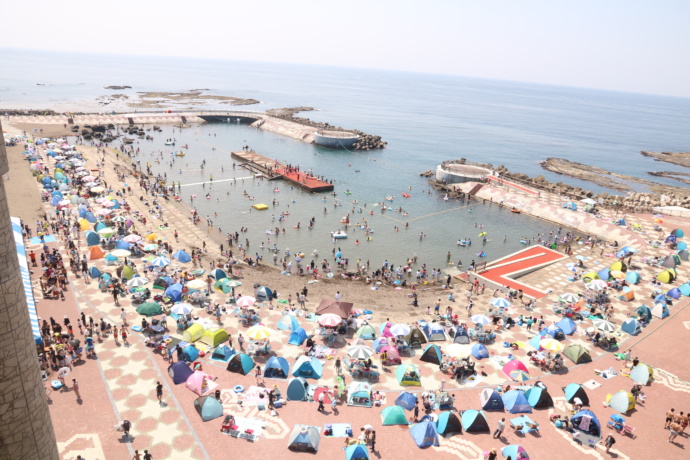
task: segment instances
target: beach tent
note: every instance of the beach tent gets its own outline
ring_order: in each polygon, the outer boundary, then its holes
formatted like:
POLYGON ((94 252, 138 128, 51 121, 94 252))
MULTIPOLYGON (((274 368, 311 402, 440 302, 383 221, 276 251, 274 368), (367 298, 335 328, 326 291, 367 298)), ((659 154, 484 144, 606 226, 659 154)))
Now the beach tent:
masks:
POLYGON ((378 354, 384 347, 388 347, 391 343, 392 341, 389 342, 389 339, 386 337, 380 337, 375 340, 372 346, 372 347, 378 354))
POLYGON ((653 380, 653 375, 654 373, 653 368, 646 364, 640 363, 632 369, 629 375, 631 379, 637 383, 644 385, 649 385, 653 380))
POLYGON ((116 249, 130 250, 131 246, 131 244, 124 240, 119 240, 116 245, 116 249))
POLYGON ((183 340, 186 342, 193 342, 198 340, 202 337, 204 333, 204 329, 202 324, 197 323, 193 323, 184 331, 183 336, 183 340))
POLYGON ((439 434, 445 436, 450 435, 454 433, 462 434, 462 425, 460 419, 456 413, 452 411, 445 411, 438 414, 438 417, 436 423, 437 430, 439 434))
POLYGON ((201 417, 204 422, 218 418, 223 416, 223 408, 222 403, 212 396, 201 396, 194 401, 194 406, 197 412, 201 417))
POLYGON ((91 212, 88 212, 82 217, 90 223, 93 224, 97 222, 97 219, 95 215, 91 212))
POLYGON ((532 408, 529 403, 525 394, 522 390, 510 390, 502 395, 502 399, 504 404, 505 409, 512 413, 532 413, 532 408))
POLYGON ((564 203, 563 203, 562 207, 570 210, 575 211, 579 208, 577 208, 577 204, 573 202, 566 202, 564 203))
POLYGON ((193 370, 183 361, 179 361, 172 364, 168 367, 168 373, 171 378, 176 385, 187 381, 188 378, 193 374, 193 370))
POLYGON ((208 275, 211 278, 217 281, 218 280, 222 280, 220 279, 226 278, 227 274, 222 270, 218 268, 215 268, 210 271, 208 275))
POLYGON ((102 274, 100 270, 98 270, 98 268, 94 266, 93 266, 89 268, 89 276, 90 274, 91 278, 98 279, 102 274))
POLYGON ((187 263, 191 261, 191 257, 186 251, 182 250, 178 250, 173 254, 172 258, 177 261, 181 263, 187 263))
POLYGON ((153 285, 154 289, 156 289, 165 290, 168 285, 168 282, 163 277, 159 277, 154 281, 153 285))
POLYGON ((626 264, 624 262, 620 261, 616 261, 610 266, 610 270, 613 271, 617 271, 626 272, 628 268, 626 264))
POLYGON ((649 322, 652 318, 652 316, 651 309, 645 305, 640 305, 635 311, 636 315, 640 318, 644 318, 644 321, 649 322))
POLYGON ((605 281, 608 281, 610 278, 610 271, 612 271, 608 268, 603 268, 605 269, 600 270, 597 274, 599 278, 605 281))
POLYGON ((565 317, 557 322, 556 326, 562 330, 564 334, 569 335, 573 335, 577 328, 576 324, 571 318, 565 317))
POLYGON ((601 425, 594 413, 588 410, 582 410, 571 416, 571 423, 572 427, 592 436, 597 437, 601 437, 601 425))
POLYGON ((158 303, 154 302, 148 302, 142 304, 138 306, 136 310, 138 314, 144 315, 148 317, 158 315, 162 313, 162 308, 158 303))
POLYGON ((403 408, 397 405, 393 405, 384 408, 381 413, 382 426, 399 425, 409 425, 406 414, 403 408))
POLYGON ((597 279, 599 279, 599 277, 597 273, 593 271, 591 271, 582 275, 582 279, 585 281, 591 281, 597 279))
POLYGON ((426 363, 438 364, 440 366, 443 361, 443 355, 439 346, 432 343, 427 346, 419 359, 420 361, 424 361, 426 363))
POLYGON ((286 315, 281 317, 281 318, 277 323, 277 329, 282 330, 288 330, 292 332, 296 330, 300 327, 298 320, 294 316, 290 315, 286 315))
POLYGON ((300 356, 295 363, 292 368, 291 374, 295 377, 318 379, 322 376, 323 370, 321 362, 314 357, 300 356))
POLYGON ((513 359, 504 365, 502 369, 503 373, 510 378, 515 381, 524 381, 529 380, 529 373, 525 365, 517 359, 513 359))
POLYGON ((462 426, 463 430, 467 433, 473 433, 490 432, 490 429, 484 413, 483 411, 479 411, 471 409, 463 411, 461 418, 462 426))
POLYGON ((565 333, 561 328, 554 324, 552 324, 541 331, 540 335, 543 337, 550 336, 554 338, 552 339, 559 340, 565 340, 565 333))
POLYGON ((684 231, 678 227, 670 232, 670 234, 675 236, 678 238, 683 238, 684 236, 684 231))
POLYGON ((566 386, 563 390, 565 395, 566 401, 571 404, 572 404, 575 398, 579 398, 583 405, 589 405, 589 399, 587 394, 583 386, 579 384, 575 383, 571 383, 566 386))
POLYGON ((360 444, 353 444, 348 446, 345 450, 346 460, 369 460, 369 454, 366 445, 360 444))
POLYGON ((622 292, 617 298, 622 301, 631 301, 635 299, 635 295, 633 290, 626 286, 627 287, 624 287, 622 292))
POLYGON ((504 411, 504 406, 503 400, 499 392, 492 388, 484 388, 480 394, 480 402, 482 410, 491 411, 504 411))
POLYGON ((186 361, 189 362, 193 362, 197 360, 199 356, 199 350, 193 345, 188 345, 183 348, 182 354, 182 358, 186 361))
POLYGON ((690 282, 687 282, 683 284, 678 288, 683 295, 686 296, 690 296, 690 282))
POLYGON ((348 388, 348 392, 347 405, 352 406, 372 407, 371 391, 371 387, 368 383, 364 382, 352 382, 348 388))
POLYGON ((212 354, 212 359, 214 360, 227 362, 236 352, 228 346, 223 344, 217 347, 212 354))
POLYGON ((625 280, 629 283, 635 285, 639 283, 641 279, 640 274, 636 271, 627 271, 625 280))
POLYGON ((105 255, 102 249, 98 246, 93 246, 89 248, 87 252, 87 256, 88 260, 95 260, 103 258, 105 255))
POLYGON ((295 425, 289 437, 288 444, 288 449, 293 450, 307 452, 317 452, 320 444, 320 429, 313 426, 299 425, 295 425))
POLYGON ((167 288, 165 291, 165 296, 170 298, 174 302, 178 302, 182 300, 182 292, 183 288, 181 284, 175 283, 167 288))
POLYGON ((435 423, 431 421, 423 421, 412 426, 409 431, 414 441, 418 447, 422 448, 430 446, 439 446, 438 432, 435 423))
POLYGON ((212 347, 216 347, 222 343, 228 340, 228 334, 226 330, 222 328, 212 328, 204 331, 200 339, 201 342, 206 344, 212 347))
POLYGON ((501 453, 507 460, 508 458, 512 459, 529 460, 529 456, 526 451, 522 446, 516 444, 512 444, 504 447, 501 449, 501 453))
POLYGON ((690 259, 690 251, 686 250, 688 249, 685 249, 681 250, 677 253, 679 257, 682 261, 689 261, 690 259))
POLYGON ((651 310, 651 314, 656 317, 658 318, 662 318, 662 319, 670 315, 669 310, 668 305, 664 304, 660 304, 658 303, 654 305, 654 306, 651 310))
POLYGON ((422 331, 418 327, 413 327, 410 331, 405 337, 405 339, 409 345, 413 348, 421 347, 423 344, 427 343, 426 337, 422 331))
POLYGON ((93 231, 86 231, 85 234, 85 239, 88 247, 89 246, 96 246, 100 244, 101 239, 99 234, 93 231))
POLYGON ((371 325, 365 324, 359 328, 355 334, 356 337, 366 340, 374 340, 376 337, 376 329, 371 325))
POLYGON ((211 392, 218 386, 213 380, 202 371, 196 370, 186 381, 186 387, 200 396, 202 396, 211 392))
POLYGON ((622 390, 612 394, 607 395, 606 401, 609 406, 616 411, 622 413, 620 414, 625 414, 629 411, 635 408, 635 399, 633 395, 623 390, 622 390))
POLYGON ((621 326, 621 330, 631 335, 635 335, 641 332, 641 324, 637 319, 633 318, 627 318, 621 326))
POLYGON ((414 408, 417 403, 417 396, 414 394, 406 391, 402 391, 395 400, 394 404, 398 406, 402 407, 406 410, 410 411, 414 409, 414 408))
POLYGON ((676 278, 676 273, 674 269, 668 269, 658 274, 656 277, 657 280, 663 283, 669 283, 673 282, 676 278))
POLYGON ((289 381, 286 393, 288 401, 303 401, 307 400, 308 388, 308 384, 305 379, 297 377, 298 378, 293 378, 289 381))
POLYGON ((386 356, 385 365, 397 365, 402 363, 402 361, 397 347, 393 346, 386 346, 381 349, 381 352, 385 352, 386 356))
POLYGON ((660 265, 661 266, 667 268, 674 268, 678 265, 678 260, 672 255, 667 255, 663 260, 660 265))
POLYGON ((455 344, 470 344, 470 340, 467 329, 458 326, 455 331, 453 342, 455 344))
POLYGON ((578 344, 573 344, 566 348, 562 353, 571 360, 575 364, 581 364, 591 362, 592 360, 591 356, 587 349, 582 346, 578 344))
POLYGON ((265 210, 269 209, 268 205, 267 205, 263 203, 259 203, 254 205, 253 204, 253 208, 257 210, 265 210))
POLYGON ((489 352, 487 348, 484 344, 480 343, 479 343, 472 345, 471 352, 472 356, 476 359, 480 360, 489 357, 489 352))
POLYGON ((682 296, 682 293, 679 288, 672 288, 666 293, 666 297, 677 300, 678 299, 682 296))
POLYGON ((528 342, 531 346, 537 350, 541 350, 542 349, 541 345, 541 341, 543 338, 541 335, 537 334, 532 337, 528 342))
POLYGON ((678 243, 676 249, 680 251, 688 249, 688 247, 687 243, 683 241, 678 243))
POLYGON ((270 288, 266 286, 263 286, 258 288, 255 292, 255 298, 259 301, 270 301, 273 297, 273 292, 270 288))
POLYGON ((532 408, 537 409, 549 407, 553 407, 553 400, 552 398, 546 389, 538 386, 534 386, 525 392, 528 402, 532 408))
POLYGON ((443 327, 440 323, 435 323, 431 322, 433 323, 428 323, 424 325, 422 329, 426 336, 429 342, 436 341, 445 341, 446 339, 445 333, 443 327))
POLYGON ((395 372, 398 383, 402 386, 421 386, 420 376, 419 372, 416 367, 416 366, 408 364, 402 364, 397 367, 395 372))
POLYGON ((320 315, 328 313, 332 313, 337 315, 344 319, 349 318, 354 304, 347 302, 339 302, 332 299, 326 299, 326 298, 321 301, 319 305, 316 309, 316 314, 320 315))
POLYGON ((272 378, 287 379, 289 372, 289 365, 286 359, 282 357, 273 356, 269 358, 264 367, 264 376, 267 378, 272 378))
POLYGON ((234 373, 238 373, 243 375, 247 375, 253 369, 255 365, 253 360, 248 354, 240 353, 233 356, 228 363, 227 370, 234 373))
POLYGON ((293 331, 290 335, 288 342, 288 344, 300 346, 307 338, 307 334, 304 328, 299 327, 299 328, 293 331))

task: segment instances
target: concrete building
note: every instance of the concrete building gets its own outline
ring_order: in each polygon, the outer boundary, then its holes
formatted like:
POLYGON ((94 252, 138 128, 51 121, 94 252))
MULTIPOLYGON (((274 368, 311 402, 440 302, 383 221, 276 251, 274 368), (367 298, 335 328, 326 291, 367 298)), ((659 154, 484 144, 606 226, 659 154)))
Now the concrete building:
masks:
POLYGON ((468 182, 485 182, 489 176, 497 176, 497 173, 485 166, 478 163, 467 162, 465 159, 453 160, 443 162, 436 168, 435 177, 437 181, 447 184, 463 183, 468 182))
POLYGON ((54 432, 46 396, 37 361, 36 348, 23 287, 12 229, 4 179, 9 169, 4 142, 0 142, 0 224, 0 459, 18 459, 57 460, 59 456, 54 432))

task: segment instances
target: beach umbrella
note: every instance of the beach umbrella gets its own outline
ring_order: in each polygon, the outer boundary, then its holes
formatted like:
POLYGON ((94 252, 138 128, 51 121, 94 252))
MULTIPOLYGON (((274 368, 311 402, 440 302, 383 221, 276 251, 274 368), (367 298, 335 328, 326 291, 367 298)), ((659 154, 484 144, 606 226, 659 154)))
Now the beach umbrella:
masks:
POLYGON ((239 307, 243 307, 244 308, 252 306, 256 301, 255 297, 249 296, 242 296, 236 303, 239 307))
POLYGON ((187 303, 177 303, 179 304, 175 304, 171 309, 171 312, 177 315, 187 315, 191 313, 192 313, 194 307, 191 304, 187 303))
POLYGON ((127 286, 131 288, 136 287, 141 287, 147 284, 148 284, 149 280, 147 278, 138 276, 131 279, 127 282, 127 286))
POLYGON ((91 187, 90 191, 94 193, 101 193, 105 191, 104 187, 101 186, 91 187))
POLYGON ((143 247, 143 250, 147 252, 152 251, 154 251, 158 249, 158 244, 152 243, 150 244, 148 244, 143 247))
POLYGON ((442 349, 442 353, 447 356, 455 358, 463 358, 468 356, 471 352, 471 347, 466 344, 450 344, 442 349))
POLYGON ((111 221, 116 223, 125 222, 126 220, 127 219, 123 216, 116 216, 112 218, 111 217, 111 221))
POLYGON ((138 306, 136 310, 138 313, 147 316, 151 316, 156 315, 162 313, 162 308, 158 303, 154 302, 148 302, 138 306))
POLYGON ((127 257, 131 256, 131 252, 125 249, 116 249, 109 254, 119 258, 120 257, 127 257))
POLYGON ((485 315, 481 314, 476 314, 471 317, 471 321, 475 323, 476 324, 486 325, 491 323, 491 319, 485 315))
POLYGON ((170 260, 166 258, 162 257, 156 257, 151 261, 151 265, 152 265, 156 267, 164 267, 170 265, 170 260))
POLYGON ((250 338, 254 340, 264 340, 268 338, 272 335, 273 331, 265 326, 261 325, 257 325, 251 327, 247 330, 246 335, 250 338))
POLYGON ((605 289, 608 285, 605 281, 598 279, 585 283, 585 287, 588 289, 597 291, 601 291, 605 289))
POLYGON ((562 302, 570 304, 578 302, 580 298, 576 294, 568 293, 567 293, 560 296, 559 295, 559 300, 562 302))
POLYGON ((408 325, 404 324, 396 324, 390 327, 390 331, 393 335, 394 336, 406 336, 410 333, 411 329, 408 325))
POLYGON ((95 212, 95 215, 103 217, 104 216, 106 216, 112 213, 112 210, 104 208, 100 209, 95 212))
POLYGON ((320 316, 318 320, 318 324, 322 326, 335 327, 341 324, 342 319, 339 315, 328 313, 320 316))
POLYGON ((205 288, 208 284, 202 280, 198 279, 195 279, 190 281, 185 284, 188 288, 193 289, 199 290, 205 288))
POLYGON ((614 324, 606 320, 600 319, 596 320, 593 320, 592 323, 594 327, 604 332, 610 333, 614 332, 615 328, 614 324))
POLYGON ((502 369, 503 373, 510 378, 515 381, 525 381, 530 379, 529 374, 525 364, 515 358, 504 365, 502 369))
POLYGON ((562 351, 564 348, 562 344, 558 341, 554 339, 544 339, 539 342, 541 348, 549 351, 558 352, 562 351))
POLYGON ((370 358, 374 355, 375 351, 371 348, 363 345, 357 345, 348 348, 347 352, 348 356, 354 359, 365 360, 370 358))
POLYGON ((138 235, 134 234, 129 234, 123 238, 123 240, 129 243, 136 243, 142 240, 142 237, 138 235))
POLYGON ((149 241, 155 241, 159 239, 159 236, 154 232, 155 233, 150 233, 145 236, 145 240, 146 239, 149 241))
POLYGON ((116 232, 113 228, 109 227, 105 227, 98 230, 99 235, 105 236, 107 237, 111 236, 116 232))
POLYGON ((495 298, 490 301, 491 305, 495 307, 502 308, 507 308, 511 306, 510 302, 503 298, 495 298))
POLYGON ((178 250, 173 254, 172 258, 180 262, 181 263, 187 263, 191 261, 191 256, 183 250, 178 250))

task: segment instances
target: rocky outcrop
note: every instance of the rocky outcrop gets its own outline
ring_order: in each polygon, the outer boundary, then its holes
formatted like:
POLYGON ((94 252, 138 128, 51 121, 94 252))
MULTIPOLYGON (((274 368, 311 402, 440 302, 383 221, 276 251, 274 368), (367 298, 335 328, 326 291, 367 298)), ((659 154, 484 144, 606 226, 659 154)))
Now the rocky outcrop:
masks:
POLYGON ((658 153, 646 151, 640 151, 641 155, 648 157, 654 158, 655 161, 660 161, 678 165, 686 167, 690 167, 690 152, 664 152, 658 153))
POLYGON ((119 90, 130 89, 133 87, 125 85, 121 86, 115 85, 110 86, 104 87, 104 89, 113 90, 119 90))

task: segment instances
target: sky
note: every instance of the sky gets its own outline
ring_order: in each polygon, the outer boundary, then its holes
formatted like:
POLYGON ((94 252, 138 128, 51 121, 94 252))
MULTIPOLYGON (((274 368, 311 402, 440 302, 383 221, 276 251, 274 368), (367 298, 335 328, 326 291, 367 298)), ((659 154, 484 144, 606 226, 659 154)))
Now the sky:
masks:
POLYGON ((456 75, 686 97, 690 97, 690 0, 429 0, 419 1, 397 0, 338 1, 326 0, 149 0, 102 2, 75 0, 23 0, 19 2, 8 2, 3 5, 2 47, 46 50, 191 57, 330 65, 456 75))

